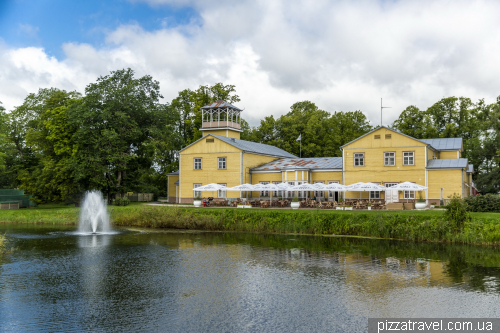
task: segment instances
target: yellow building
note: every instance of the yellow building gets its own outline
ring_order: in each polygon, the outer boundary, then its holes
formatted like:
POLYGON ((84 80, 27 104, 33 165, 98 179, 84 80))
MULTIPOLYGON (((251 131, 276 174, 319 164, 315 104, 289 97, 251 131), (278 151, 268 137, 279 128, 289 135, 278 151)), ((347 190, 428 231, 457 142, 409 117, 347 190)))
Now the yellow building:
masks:
MULTIPOLYGON (((384 192, 365 192, 360 195, 365 198, 382 198, 389 202, 394 202, 419 199, 418 195, 432 203, 437 203, 454 195, 465 197, 472 195, 472 165, 469 165, 466 158, 461 158, 463 150, 462 138, 416 139, 386 127, 382 126, 341 147, 343 156, 343 175, 345 184, 351 184, 357 182, 372 182, 385 186, 388 190, 384 192), (390 187, 405 181, 409 181, 429 188, 421 193, 415 193, 411 191, 391 191, 390 187)), ((359 196, 359 192, 346 192, 346 198, 355 198, 359 196)))
MULTIPOLYGON (((421 197, 429 203, 438 203, 455 194, 461 197, 472 196, 472 167, 465 158, 461 158, 463 147, 462 138, 416 139, 383 126, 372 131, 341 147, 343 157, 299 158, 283 150, 273 146, 247 141, 240 139, 240 122, 242 110, 224 101, 218 101, 202 108, 202 125, 203 137, 180 151, 179 156, 179 170, 168 175, 169 202, 192 203, 194 196, 194 188, 211 183, 223 184, 230 187, 246 183, 257 184, 288 182, 291 186, 306 183, 337 183, 348 185, 359 182, 372 182, 385 186, 387 191, 359 192, 345 192, 345 198, 360 198, 384 199, 388 202, 413 201, 421 197), (410 191, 401 192, 390 190, 392 186, 405 181, 427 186, 428 190, 417 193, 410 191)), ((339 200, 340 192, 318 191, 314 193, 298 192, 299 198, 313 195, 323 200, 339 200)), ((207 196, 235 198, 242 197, 243 193, 232 191, 217 193, 203 192, 201 196, 207 196)), ((293 193, 286 191, 277 191, 271 194, 275 197, 291 197, 293 193)), ((251 196, 269 196, 269 193, 252 192, 251 196)))

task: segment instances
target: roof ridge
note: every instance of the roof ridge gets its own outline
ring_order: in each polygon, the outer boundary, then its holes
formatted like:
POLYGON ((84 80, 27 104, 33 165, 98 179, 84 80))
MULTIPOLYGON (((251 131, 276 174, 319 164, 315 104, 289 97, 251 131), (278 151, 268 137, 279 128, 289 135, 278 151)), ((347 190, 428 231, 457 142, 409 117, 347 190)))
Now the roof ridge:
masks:
POLYGON ((245 140, 227 137, 222 136, 213 134, 206 134, 211 135, 229 144, 234 146, 239 149, 251 152, 270 155, 282 158, 296 158, 294 155, 278 147, 271 145, 256 142, 245 140), (269 148, 270 150, 274 150, 277 152, 264 152, 260 151, 260 152, 250 146, 255 145, 261 148, 269 148), (233 144, 238 144, 243 147, 239 147, 233 144))

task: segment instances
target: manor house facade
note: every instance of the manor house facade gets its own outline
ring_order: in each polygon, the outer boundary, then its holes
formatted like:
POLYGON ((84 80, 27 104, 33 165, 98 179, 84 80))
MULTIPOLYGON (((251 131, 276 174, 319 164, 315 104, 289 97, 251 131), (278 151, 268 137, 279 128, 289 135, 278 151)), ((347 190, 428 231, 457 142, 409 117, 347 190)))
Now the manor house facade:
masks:
MULTIPOLYGON (((242 110, 224 101, 218 101, 202 108, 202 138, 179 151, 179 170, 168 175, 169 203, 192 203, 195 195, 194 188, 211 183, 223 184, 230 187, 246 183, 254 184, 287 182, 292 185, 307 183, 337 183, 348 185, 359 182, 372 182, 385 186, 387 191, 357 192, 345 192, 345 198, 383 199, 387 202, 404 202, 419 199, 419 195, 412 191, 394 191, 389 188, 399 183, 407 181, 428 187, 422 196, 429 203, 438 203, 455 194, 461 197, 472 196, 472 177, 473 167, 466 158, 462 158, 463 142, 461 138, 417 139, 398 132, 387 127, 381 126, 341 147, 342 157, 299 158, 279 148, 269 145, 246 141, 240 139, 241 128, 240 123, 242 110)), ((333 191, 318 191, 310 193, 305 192, 298 192, 299 198, 313 195, 322 200, 338 200, 341 194, 333 191)), ((243 194, 236 191, 219 191, 219 193, 203 192, 202 196, 237 198, 243 194)), ((292 197, 294 193, 286 191, 277 191, 271 194, 275 197, 292 197)), ((268 196, 269 193, 252 192, 251 197, 268 196)))

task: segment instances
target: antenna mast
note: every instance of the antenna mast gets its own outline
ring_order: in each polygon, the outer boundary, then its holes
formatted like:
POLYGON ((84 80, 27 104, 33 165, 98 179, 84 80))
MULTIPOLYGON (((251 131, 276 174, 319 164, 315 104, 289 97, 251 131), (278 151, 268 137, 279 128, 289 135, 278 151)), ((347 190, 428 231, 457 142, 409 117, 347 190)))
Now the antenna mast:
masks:
POLYGON ((385 108, 392 108, 390 107, 385 107, 382 105, 382 97, 381 99, 381 126, 383 126, 382 120, 382 116, 383 110, 385 108))

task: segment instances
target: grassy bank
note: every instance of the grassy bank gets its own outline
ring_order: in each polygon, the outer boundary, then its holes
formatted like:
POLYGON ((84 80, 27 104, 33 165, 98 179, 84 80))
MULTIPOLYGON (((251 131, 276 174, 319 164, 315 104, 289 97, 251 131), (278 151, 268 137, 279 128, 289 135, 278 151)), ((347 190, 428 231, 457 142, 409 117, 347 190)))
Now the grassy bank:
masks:
MULTIPOLYGON (((453 233, 451 225, 444 217, 444 211, 335 211, 313 210, 244 209, 198 208, 147 206, 135 204, 123 207, 109 206, 112 223, 117 226, 123 226, 223 231, 246 231, 250 232, 343 235, 405 239, 417 241, 439 241, 470 244, 487 244, 500 245, 500 213, 473 213, 471 221, 466 223, 461 233, 453 233)), ((0 222, 9 223, 35 223, 77 225, 79 208, 52 205, 54 206, 43 206, 37 209, 27 209, 0 211, 0 222)))
POLYGON ((452 232, 451 222, 445 220, 443 211, 434 211, 416 212, 412 211, 390 212, 360 211, 356 212, 289 210, 200 209, 173 207, 166 209, 162 207, 136 207, 128 210, 126 214, 116 214, 113 219, 115 225, 124 226, 209 230, 308 234, 345 235, 405 239, 416 241, 440 241, 458 243, 500 245, 500 214, 473 214, 471 221, 466 223, 461 233, 452 232))

